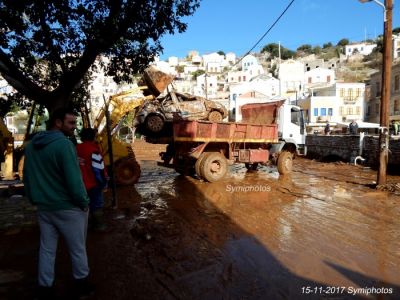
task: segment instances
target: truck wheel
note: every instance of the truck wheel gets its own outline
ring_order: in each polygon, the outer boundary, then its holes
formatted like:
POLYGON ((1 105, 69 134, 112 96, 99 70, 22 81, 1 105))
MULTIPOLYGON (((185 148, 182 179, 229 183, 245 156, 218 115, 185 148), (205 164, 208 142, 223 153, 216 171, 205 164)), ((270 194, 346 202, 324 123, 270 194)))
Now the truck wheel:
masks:
POLYGON ((203 152, 205 153, 202 153, 196 161, 195 166, 195 172, 197 176, 201 179, 203 179, 203 177, 201 173, 201 164, 205 157, 207 157, 209 153, 203 152))
POLYGON ((146 119, 145 124, 147 129, 153 133, 157 133, 161 131, 163 129, 164 125, 164 121, 161 116, 155 115, 149 115, 146 119))
POLYGON ((287 151, 284 151, 280 153, 277 160, 277 166, 278 172, 282 175, 284 175, 290 173, 292 170, 293 162, 292 164, 293 159, 293 155, 292 153, 287 151))
POLYGON ((211 182, 215 182, 219 180, 224 177, 227 171, 227 163, 226 159, 222 154, 215 152, 211 153, 209 153, 202 161, 200 167, 200 172, 203 178, 208 181, 211 182))
POLYGON ((245 165, 248 171, 256 171, 258 167, 258 163, 245 163, 245 165))
POLYGON ((114 167, 114 171, 116 184, 125 185, 131 185, 137 183, 138 179, 140 178, 141 172, 140 166, 136 160, 137 159, 127 157, 125 158, 120 159, 115 163, 114 167))
POLYGON ((211 122, 222 122, 223 118, 221 113, 217 111, 213 110, 214 111, 211 111, 208 117, 208 120, 211 122))

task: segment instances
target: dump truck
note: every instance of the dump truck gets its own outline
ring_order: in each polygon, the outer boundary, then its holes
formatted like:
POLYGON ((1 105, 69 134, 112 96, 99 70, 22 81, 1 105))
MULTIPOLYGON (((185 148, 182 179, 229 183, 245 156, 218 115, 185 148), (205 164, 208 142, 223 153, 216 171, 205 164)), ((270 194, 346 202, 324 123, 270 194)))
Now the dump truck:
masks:
POLYGON ((226 175, 229 165, 236 163, 245 163, 248 170, 257 170, 258 165, 275 163, 280 174, 289 174, 292 169, 292 161, 296 155, 301 153, 301 144, 296 141, 298 136, 300 142, 301 134, 304 134, 304 123, 301 110, 297 107, 285 104, 284 100, 260 104, 249 104, 242 107, 243 118, 241 123, 225 122, 189 121, 181 120, 173 122, 173 142, 168 145, 167 152, 161 154, 165 164, 171 166, 181 174, 188 175, 194 172, 198 177, 206 181, 213 182, 220 180, 226 175), (280 131, 285 129, 293 131, 291 133, 280 131))

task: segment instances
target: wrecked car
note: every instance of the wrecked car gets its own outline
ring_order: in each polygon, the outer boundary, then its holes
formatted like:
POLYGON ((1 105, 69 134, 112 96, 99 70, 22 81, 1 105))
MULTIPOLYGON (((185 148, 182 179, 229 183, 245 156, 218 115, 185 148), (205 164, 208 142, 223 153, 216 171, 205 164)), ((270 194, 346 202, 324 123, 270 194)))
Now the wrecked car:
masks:
POLYGON ((228 111, 223 105, 217 102, 205 99, 206 98, 170 91, 166 96, 158 98, 152 101, 147 102, 138 113, 137 118, 138 123, 143 125, 145 129, 153 133, 161 132, 167 122, 170 122, 181 119, 186 120, 207 120, 213 122, 220 122, 228 116, 228 111))

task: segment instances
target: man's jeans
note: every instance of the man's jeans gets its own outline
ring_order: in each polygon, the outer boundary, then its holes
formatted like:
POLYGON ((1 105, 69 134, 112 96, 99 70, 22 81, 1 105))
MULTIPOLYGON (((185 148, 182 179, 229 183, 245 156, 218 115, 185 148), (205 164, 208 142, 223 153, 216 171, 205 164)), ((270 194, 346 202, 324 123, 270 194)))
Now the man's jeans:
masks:
POLYGON ((48 211, 38 211, 38 220, 40 231, 39 270, 38 278, 39 282, 39 286, 49 287, 53 285, 54 279, 54 272, 56 253, 59 235, 61 234, 66 242, 72 262, 72 270, 74 279, 81 279, 87 277, 89 273, 88 261, 86 251, 86 238, 88 219, 88 212, 85 212, 78 208, 68 209, 70 210, 48 211))
POLYGON ((89 205, 91 214, 92 212, 93 214, 96 210, 101 209, 103 208, 104 204, 103 192, 103 188, 97 187, 91 188, 93 189, 88 190, 88 195, 90 200, 89 205))

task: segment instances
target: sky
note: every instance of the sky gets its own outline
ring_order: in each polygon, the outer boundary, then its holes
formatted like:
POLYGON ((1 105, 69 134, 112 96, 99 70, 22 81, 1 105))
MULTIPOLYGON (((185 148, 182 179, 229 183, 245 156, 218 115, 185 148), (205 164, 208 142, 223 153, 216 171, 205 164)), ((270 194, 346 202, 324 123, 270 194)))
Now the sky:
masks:
MULTIPOLYGON (((286 8, 292 0, 202 0, 200 6, 192 16, 183 19, 188 26, 185 33, 165 36, 160 40, 165 50, 160 56, 160 60, 166 60, 171 56, 184 57, 192 50, 196 50, 201 55, 219 51, 233 52, 238 56, 243 55, 254 46, 286 8)), ((329 42, 335 45, 343 38, 347 38, 351 42, 360 42, 377 36, 383 33, 383 8, 374 2, 361 3, 357 0, 295 0, 288 10, 274 27, 264 38, 252 52, 258 52, 267 44, 280 42, 282 46, 295 51, 300 45, 309 44, 317 47, 329 42)), ((400 9, 394 2, 393 17, 393 28, 400 27, 400 9)))

